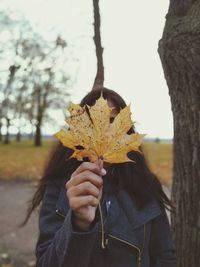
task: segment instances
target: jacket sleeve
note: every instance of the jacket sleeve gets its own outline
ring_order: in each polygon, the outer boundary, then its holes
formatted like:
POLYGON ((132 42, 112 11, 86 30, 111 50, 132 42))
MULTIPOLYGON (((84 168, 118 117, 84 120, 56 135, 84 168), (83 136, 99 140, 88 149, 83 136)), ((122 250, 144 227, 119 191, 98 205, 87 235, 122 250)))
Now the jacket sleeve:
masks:
POLYGON ((97 224, 91 231, 85 232, 78 232, 74 231, 72 224, 72 213, 69 208, 66 216, 64 220, 56 214, 56 205, 61 188, 61 187, 58 183, 51 181, 47 185, 41 208, 39 218, 39 237, 36 246, 36 267, 88 267, 90 259, 91 251, 96 238, 97 232, 97 224))
POLYGON ((171 233, 169 222, 165 210, 163 210, 163 212, 158 217, 153 220, 152 224, 152 228, 150 242, 150 262, 151 262, 150 266, 153 267, 176 267, 176 259, 174 243, 173 244, 171 233))

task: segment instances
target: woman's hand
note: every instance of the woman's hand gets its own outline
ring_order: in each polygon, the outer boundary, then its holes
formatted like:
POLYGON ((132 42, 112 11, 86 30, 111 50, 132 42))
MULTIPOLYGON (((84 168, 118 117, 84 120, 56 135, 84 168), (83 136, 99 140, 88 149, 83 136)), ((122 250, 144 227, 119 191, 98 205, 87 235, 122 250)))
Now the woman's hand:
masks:
POLYGON ((72 174, 70 179, 65 186, 67 190, 67 196, 69 200, 69 206, 73 212, 75 225, 82 230, 89 230, 91 224, 95 218, 96 210, 101 199, 103 182, 102 176, 106 174, 105 170, 102 166, 102 161, 97 161, 96 163, 86 162, 82 163, 72 174))

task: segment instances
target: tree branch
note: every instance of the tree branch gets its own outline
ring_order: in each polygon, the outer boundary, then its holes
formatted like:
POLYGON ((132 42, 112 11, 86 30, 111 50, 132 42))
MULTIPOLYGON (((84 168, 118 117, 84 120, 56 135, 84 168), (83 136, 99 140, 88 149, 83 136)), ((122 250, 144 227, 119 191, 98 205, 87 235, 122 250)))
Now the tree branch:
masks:
POLYGON ((94 37, 93 37, 96 49, 97 63, 97 71, 93 87, 93 90, 96 89, 96 86, 101 85, 103 85, 104 81, 104 74, 103 55, 103 48, 101 43, 100 24, 100 19, 99 4, 99 0, 93 0, 94 14, 94 37))

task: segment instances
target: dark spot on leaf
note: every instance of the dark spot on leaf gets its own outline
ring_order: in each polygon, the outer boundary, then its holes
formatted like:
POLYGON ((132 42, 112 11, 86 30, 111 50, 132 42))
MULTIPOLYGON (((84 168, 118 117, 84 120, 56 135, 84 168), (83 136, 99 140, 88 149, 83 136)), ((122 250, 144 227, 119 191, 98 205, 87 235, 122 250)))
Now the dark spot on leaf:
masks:
POLYGON ((83 157, 83 161, 86 162, 90 162, 89 157, 83 157))
POLYGON ((83 150, 85 148, 83 146, 79 145, 74 147, 79 150, 83 150))

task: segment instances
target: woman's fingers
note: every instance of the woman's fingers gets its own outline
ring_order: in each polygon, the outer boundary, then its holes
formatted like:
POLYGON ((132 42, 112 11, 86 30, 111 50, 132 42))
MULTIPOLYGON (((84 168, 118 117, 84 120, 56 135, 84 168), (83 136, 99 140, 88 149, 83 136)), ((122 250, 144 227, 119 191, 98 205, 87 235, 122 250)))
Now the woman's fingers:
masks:
POLYGON ((99 200, 95 197, 91 195, 86 195, 88 196, 82 196, 74 197, 70 198, 69 203, 70 206, 73 211, 75 211, 81 208, 82 207, 88 206, 97 207, 99 203, 99 200))
POLYGON ((106 173, 105 169, 104 169, 97 164, 89 162, 84 162, 73 172, 71 177, 78 175, 78 174, 84 172, 82 171, 88 170, 101 176, 106 174, 106 173))
POLYGON ((102 176, 106 174, 106 172, 102 165, 102 161, 100 160, 94 163, 88 162, 82 163, 72 174, 70 179, 65 186, 67 190, 67 196, 69 201, 69 205, 75 215, 76 223, 81 229, 87 229, 90 224, 95 218, 96 210, 101 198, 103 185, 103 181, 102 176), (88 224, 85 226, 85 222, 88 224), (84 226, 83 224, 84 221, 84 226))
POLYGON ((90 182, 88 181, 81 183, 76 186, 71 187, 67 190, 67 194, 68 198, 84 195, 91 195, 97 198, 98 198, 100 193, 100 189, 90 182))
POLYGON ((80 173, 75 176, 71 176, 71 178, 66 184, 66 188, 69 189, 71 187, 76 186, 86 181, 88 181, 95 185, 98 188, 102 186, 103 182, 102 177, 88 170, 84 170, 84 171, 80 173))
POLYGON ((100 169, 103 169, 103 160, 101 159, 99 159, 94 163, 100 167, 100 169))

